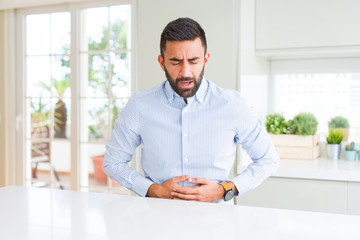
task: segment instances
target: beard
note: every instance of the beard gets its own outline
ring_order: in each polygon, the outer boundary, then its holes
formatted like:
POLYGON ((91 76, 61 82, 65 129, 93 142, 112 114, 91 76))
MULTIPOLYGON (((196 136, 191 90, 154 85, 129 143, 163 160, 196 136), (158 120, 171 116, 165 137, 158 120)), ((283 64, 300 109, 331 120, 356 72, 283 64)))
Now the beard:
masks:
POLYGON ((184 98, 188 98, 194 96, 200 86, 204 73, 204 67, 206 66, 203 66, 203 68, 198 78, 192 77, 185 77, 174 79, 170 76, 166 68, 164 67, 166 77, 170 84, 173 90, 180 96, 184 98), (190 81, 194 83, 194 84, 192 88, 181 88, 180 86, 180 82, 188 82, 190 81))

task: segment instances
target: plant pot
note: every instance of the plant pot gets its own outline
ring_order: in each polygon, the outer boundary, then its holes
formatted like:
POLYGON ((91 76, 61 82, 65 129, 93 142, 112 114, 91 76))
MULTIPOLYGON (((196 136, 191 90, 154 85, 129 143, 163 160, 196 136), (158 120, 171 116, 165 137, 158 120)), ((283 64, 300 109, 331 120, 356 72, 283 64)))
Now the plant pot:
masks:
POLYGON ((358 152, 357 150, 358 160, 360 160, 360 149, 358 152))
POLYGON ((280 135, 269 134, 275 146, 277 152, 280 158, 287 159, 316 159, 319 155, 320 151, 318 137, 317 135, 303 136, 296 135, 290 134, 278 134, 280 135))
POLYGON ((327 147, 327 155, 328 159, 336 160, 340 158, 340 153, 341 147, 340 149, 341 145, 339 144, 328 144, 327 147))
POLYGON ((93 162, 94 169, 94 173, 95 179, 99 182, 106 182, 107 180, 107 175, 104 173, 103 168, 103 163, 104 157, 103 155, 101 156, 95 156, 91 157, 93 162))
POLYGON ((345 159, 349 161, 351 161, 356 160, 356 156, 357 152, 354 150, 352 151, 345 151, 345 159))

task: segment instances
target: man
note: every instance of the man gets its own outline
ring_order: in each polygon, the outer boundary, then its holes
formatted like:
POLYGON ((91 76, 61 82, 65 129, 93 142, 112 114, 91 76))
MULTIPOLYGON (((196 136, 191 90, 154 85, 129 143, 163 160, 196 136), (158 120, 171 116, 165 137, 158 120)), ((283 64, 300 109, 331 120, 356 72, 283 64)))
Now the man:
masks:
POLYGON ((122 185, 142 196, 209 202, 220 202, 229 200, 235 195, 240 195, 258 185, 278 168, 278 157, 269 136, 253 111, 246 106, 239 93, 233 90, 225 90, 202 77, 210 56, 207 50, 207 45, 204 31, 198 23, 188 18, 180 18, 169 23, 161 33, 159 64, 165 73, 167 80, 154 88, 140 92, 131 97, 127 105, 118 118, 111 138, 108 142, 103 168, 108 175, 122 185), (239 175, 229 181, 229 173, 235 160, 236 144, 240 144, 247 151, 253 162, 239 175), (138 145, 142 145, 141 162, 145 177, 127 165, 138 145))

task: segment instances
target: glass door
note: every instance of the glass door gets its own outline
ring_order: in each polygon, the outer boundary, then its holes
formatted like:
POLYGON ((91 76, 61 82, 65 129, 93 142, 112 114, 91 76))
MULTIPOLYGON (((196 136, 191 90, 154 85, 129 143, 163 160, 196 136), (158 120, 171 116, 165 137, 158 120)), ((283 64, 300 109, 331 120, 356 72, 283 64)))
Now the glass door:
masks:
POLYGON ((51 13, 30 14, 25 16, 25 54, 24 58, 25 68, 25 106, 26 122, 25 126, 26 152, 26 181, 27 185, 36 186, 49 186, 63 188, 69 188, 70 166, 70 146, 71 108, 70 73, 70 28, 71 18, 69 12, 55 12, 51 13))
POLYGON ((105 152, 105 146, 110 136, 114 126, 114 122, 125 105, 131 93, 131 40, 130 42, 131 30, 130 5, 121 5, 117 6, 111 6, 85 9, 81 11, 81 22, 80 24, 83 28, 80 43, 80 123, 80 186, 82 190, 99 191, 106 189, 117 192, 123 192, 127 193, 127 191, 114 181, 110 181, 102 170, 102 165, 105 152))

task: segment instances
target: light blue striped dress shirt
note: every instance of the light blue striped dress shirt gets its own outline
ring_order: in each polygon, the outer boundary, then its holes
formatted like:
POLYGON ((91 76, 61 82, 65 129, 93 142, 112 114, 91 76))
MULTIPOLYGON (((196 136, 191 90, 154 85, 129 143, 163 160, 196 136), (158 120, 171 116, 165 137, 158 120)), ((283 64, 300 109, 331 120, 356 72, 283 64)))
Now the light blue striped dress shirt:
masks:
MULTIPOLYGON (((204 78, 196 94, 192 97, 187 99, 188 104, 173 90, 168 81, 148 90, 141 91, 132 96, 116 121, 112 135, 106 147, 106 152, 103 167, 105 173, 125 187, 135 192, 141 196, 145 196, 151 184, 155 183, 160 184, 174 177, 185 175, 198 178, 206 178, 217 182, 232 181, 239 191, 239 195, 257 186, 277 169, 279 159, 269 136, 253 110, 248 107, 238 92, 221 88, 204 78), (236 144, 241 144, 253 161, 245 170, 233 179, 229 179, 229 173, 235 160, 236 144), (145 176, 128 166, 135 149, 141 144, 141 165, 145 176)), ((189 182, 183 182, 182 186, 191 186, 189 182)))

